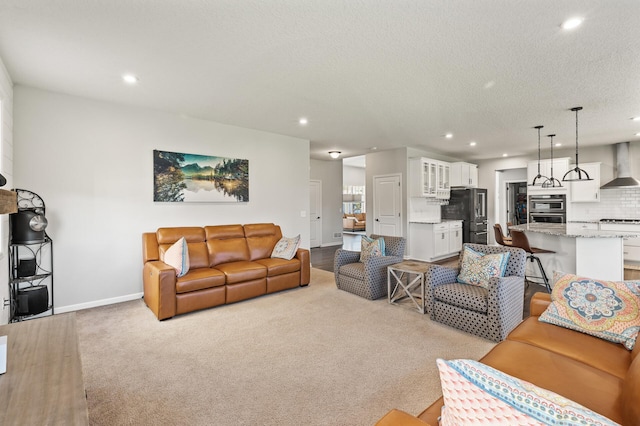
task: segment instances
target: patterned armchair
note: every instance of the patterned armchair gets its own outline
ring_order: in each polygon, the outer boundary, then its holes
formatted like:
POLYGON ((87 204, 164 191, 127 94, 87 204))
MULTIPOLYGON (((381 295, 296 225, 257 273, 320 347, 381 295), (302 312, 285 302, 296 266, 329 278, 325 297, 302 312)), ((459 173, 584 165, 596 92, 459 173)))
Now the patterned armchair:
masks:
MULTIPOLYGON (((485 254, 510 252, 504 278, 490 278, 488 289, 473 285, 459 283, 455 282, 460 270, 436 265, 431 265, 425 274, 425 285, 427 286, 429 310, 431 319, 496 342, 504 340, 508 333, 522 321, 524 302, 524 277, 526 262, 526 251, 513 247, 464 244, 464 246, 485 254)), ((462 249, 460 262, 464 253, 464 248, 462 249)))
POLYGON ((406 242, 405 238, 379 235, 371 235, 373 239, 383 237, 385 242, 385 256, 369 258, 365 263, 360 262, 360 252, 338 249, 335 254, 334 261, 334 271, 336 284, 339 289, 352 293, 370 300, 378 299, 387 295, 387 266, 403 261, 406 242))

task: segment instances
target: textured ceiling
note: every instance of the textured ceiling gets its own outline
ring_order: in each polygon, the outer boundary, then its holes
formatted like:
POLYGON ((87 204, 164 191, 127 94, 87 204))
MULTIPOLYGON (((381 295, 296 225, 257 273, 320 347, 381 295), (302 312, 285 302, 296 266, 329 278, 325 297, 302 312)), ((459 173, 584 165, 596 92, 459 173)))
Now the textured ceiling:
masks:
POLYGON ((575 145, 575 115, 567 109, 583 105, 580 115, 580 145, 608 144, 639 139, 640 123, 629 119, 640 114, 640 0, 563 1, 559 0, 393 0, 278 0, 145 0, 0 0, 0 55, 15 83, 84 97, 146 107, 310 140, 312 158, 327 159, 329 150, 336 149, 349 156, 402 146, 421 148, 468 160, 534 153, 538 145, 534 125, 544 125, 543 134, 555 133, 564 147, 575 145), (572 15, 585 18, 583 25, 570 33, 558 26, 572 15), (125 86, 120 79, 123 72, 134 72, 140 79, 138 86, 125 86), (309 118, 308 126, 300 126, 297 121, 302 116, 309 118), (447 131, 455 134, 451 140, 443 137, 447 131))

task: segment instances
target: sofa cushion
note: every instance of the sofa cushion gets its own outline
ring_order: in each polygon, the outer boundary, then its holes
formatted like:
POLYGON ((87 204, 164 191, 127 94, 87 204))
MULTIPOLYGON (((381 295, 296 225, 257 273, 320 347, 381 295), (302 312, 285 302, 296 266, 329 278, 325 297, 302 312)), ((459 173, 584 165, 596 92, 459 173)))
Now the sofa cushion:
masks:
POLYGON ((185 276, 177 278, 176 285, 176 293, 185 293, 214 287, 223 286, 225 283, 225 274, 218 270, 213 268, 199 268, 197 269, 191 269, 185 276))
POLYGON ((519 379, 476 361, 470 360, 461 360, 445 361, 438 358, 437 365, 439 370, 444 400, 440 426, 456 426, 464 424, 518 425, 567 424, 594 424, 615 426, 614 422, 562 396, 519 379))
POLYGON ((296 259, 287 260, 278 258, 269 258, 265 259, 256 260, 255 262, 267 267, 267 277, 276 276, 299 271, 301 267, 300 260, 296 259))
POLYGON ((279 258, 287 260, 291 260, 295 255, 300 244, 300 233, 295 237, 291 238, 283 237, 278 241, 273 249, 271 256, 273 258, 279 258))
POLYGON ((435 286, 433 289, 433 295, 435 299, 457 307, 486 314, 488 310, 488 290, 482 287, 466 284, 453 283, 435 286))
POLYGON ((185 238, 182 237, 163 252, 162 261, 175 269, 177 277, 183 277, 189 270, 189 252, 185 238))
POLYGON ((489 254, 481 253, 465 246, 463 253, 460 272, 457 278, 457 282, 488 288, 490 278, 495 277, 503 277, 505 273, 510 254, 509 252, 489 254))
POLYGON ((359 263, 352 263, 344 265, 339 268, 339 274, 344 275, 348 277, 354 278, 360 281, 364 281, 365 270, 364 263, 357 262, 359 263))
POLYGON ((244 225, 244 231, 250 255, 249 260, 253 261, 259 259, 269 258, 276 244, 282 236, 280 227, 272 223, 261 223, 259 224, 250 224, 244 225))
POLYGON ((220 264, 241 261, 249 261, 250 256, 246 240, 245 238, 230 238, 228 239, 213 239, 207 241, 207 245, 209 261, 209 266, 214 267, 220 264))
POLYGON ((507 339, 531 344, 598 368, 620 378, 624 378, 632 360, 631 354, 623 345, 614 343, 592 336, 574 331, 569 329, 538 321, 536 317, 528 317, 508 335, 507 339))
POLYGON ((224 273, 226 278, 226 284, 232 284, 266 278, 267 274, 267 268, 266 266, 256 262, 244 261, 240 261, 234 262, 218 264, 215 269, 217 269, 224 273))
POLYGON ((607 281, 556 272, 554 276, 555 282, 551 295, 552 301, 539 320, 619 343, 623 343, 629 350, 633 350, 640 328, 640 281, 607 281))
POLYGON ((620 424, 622 420, 622 411, 621 396, 623 380, 606 372, 551 351, 518 341, 506 340, 495 347, 486 355, 480 361, 505 373, 559 394, 604 416, 620 424))

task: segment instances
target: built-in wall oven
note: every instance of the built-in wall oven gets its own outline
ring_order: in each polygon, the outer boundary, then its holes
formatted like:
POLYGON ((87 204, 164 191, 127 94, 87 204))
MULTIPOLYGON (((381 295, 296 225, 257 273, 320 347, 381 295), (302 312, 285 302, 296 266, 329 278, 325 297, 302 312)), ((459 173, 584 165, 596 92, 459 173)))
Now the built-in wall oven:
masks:
POLYGON ((562 224, 566 223, 566 194, 547 194, 545 195, 529 195, 529 223, 553 223, 562 224))

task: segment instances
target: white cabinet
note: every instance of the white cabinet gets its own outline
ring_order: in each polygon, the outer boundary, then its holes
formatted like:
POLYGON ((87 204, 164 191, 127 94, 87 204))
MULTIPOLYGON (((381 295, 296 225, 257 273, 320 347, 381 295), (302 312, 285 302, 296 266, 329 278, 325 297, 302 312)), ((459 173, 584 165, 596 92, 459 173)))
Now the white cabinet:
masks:
MULTIPOLYGON (((592 180, 575 181, 569 182, 571 191, 570 196, 570 202, 600 202, 600 170, 601 162, 596 162, 594 163, 583 163, 579 165, 580 168, 587 172, 589 176, 592 180)), ((571 175, 576 175, 576 173, 572 171, 571 175)), ((570 167, 575 169, 575 164, 570 167)))
MULTIPOLYGON (((569 160, 568 156, 563 158, 555 158, 552 165, 551 159, 541 160, 540 163, 540 174, 547 178, 551 178, 551 167, 553 164, 553 177, 559 181, 561 181, 563 176, 569 169, 569 160)), ((538 173, 538 164, 537 160, 528 162, 527 177, 528 175, 528 184, 531 185, 531 184, 538 173)), ((546 180, 543 178, 537 180, 535 187, 530 186, 527 188, 535 190, 542 187, 542 183, 546 180)), ((565 183, 562 183, 563 186, 569 186, 565 183)))
MULTIPOLYGON (((624 240, 624 261, 640 262, 640 237, 632 237, 624 240)), ((619 231, 640 233, 640 224, 628 223, 600 223, 600 230, 607 231, 619 231)))
POLYGON ((459 253, 462 247, 462 221, 448 221, 434 224, 424 223, 410 223, 410 256, 414 259, 426 261, 431 261, 453 256, 459 253))
POLYGON ((463 162, 456 162, 450 164, 451 174, 451 187, 472 187, 474 188, 478 186, 478 172, 477 165, 463 162))
POLYGON ((450 174, 449 163, 422 157, 420 158, 414 158, 410 159, 410 193, 412 197, 423 197, 443 199, 448 199, 450 191, 449 178, 450 174))

